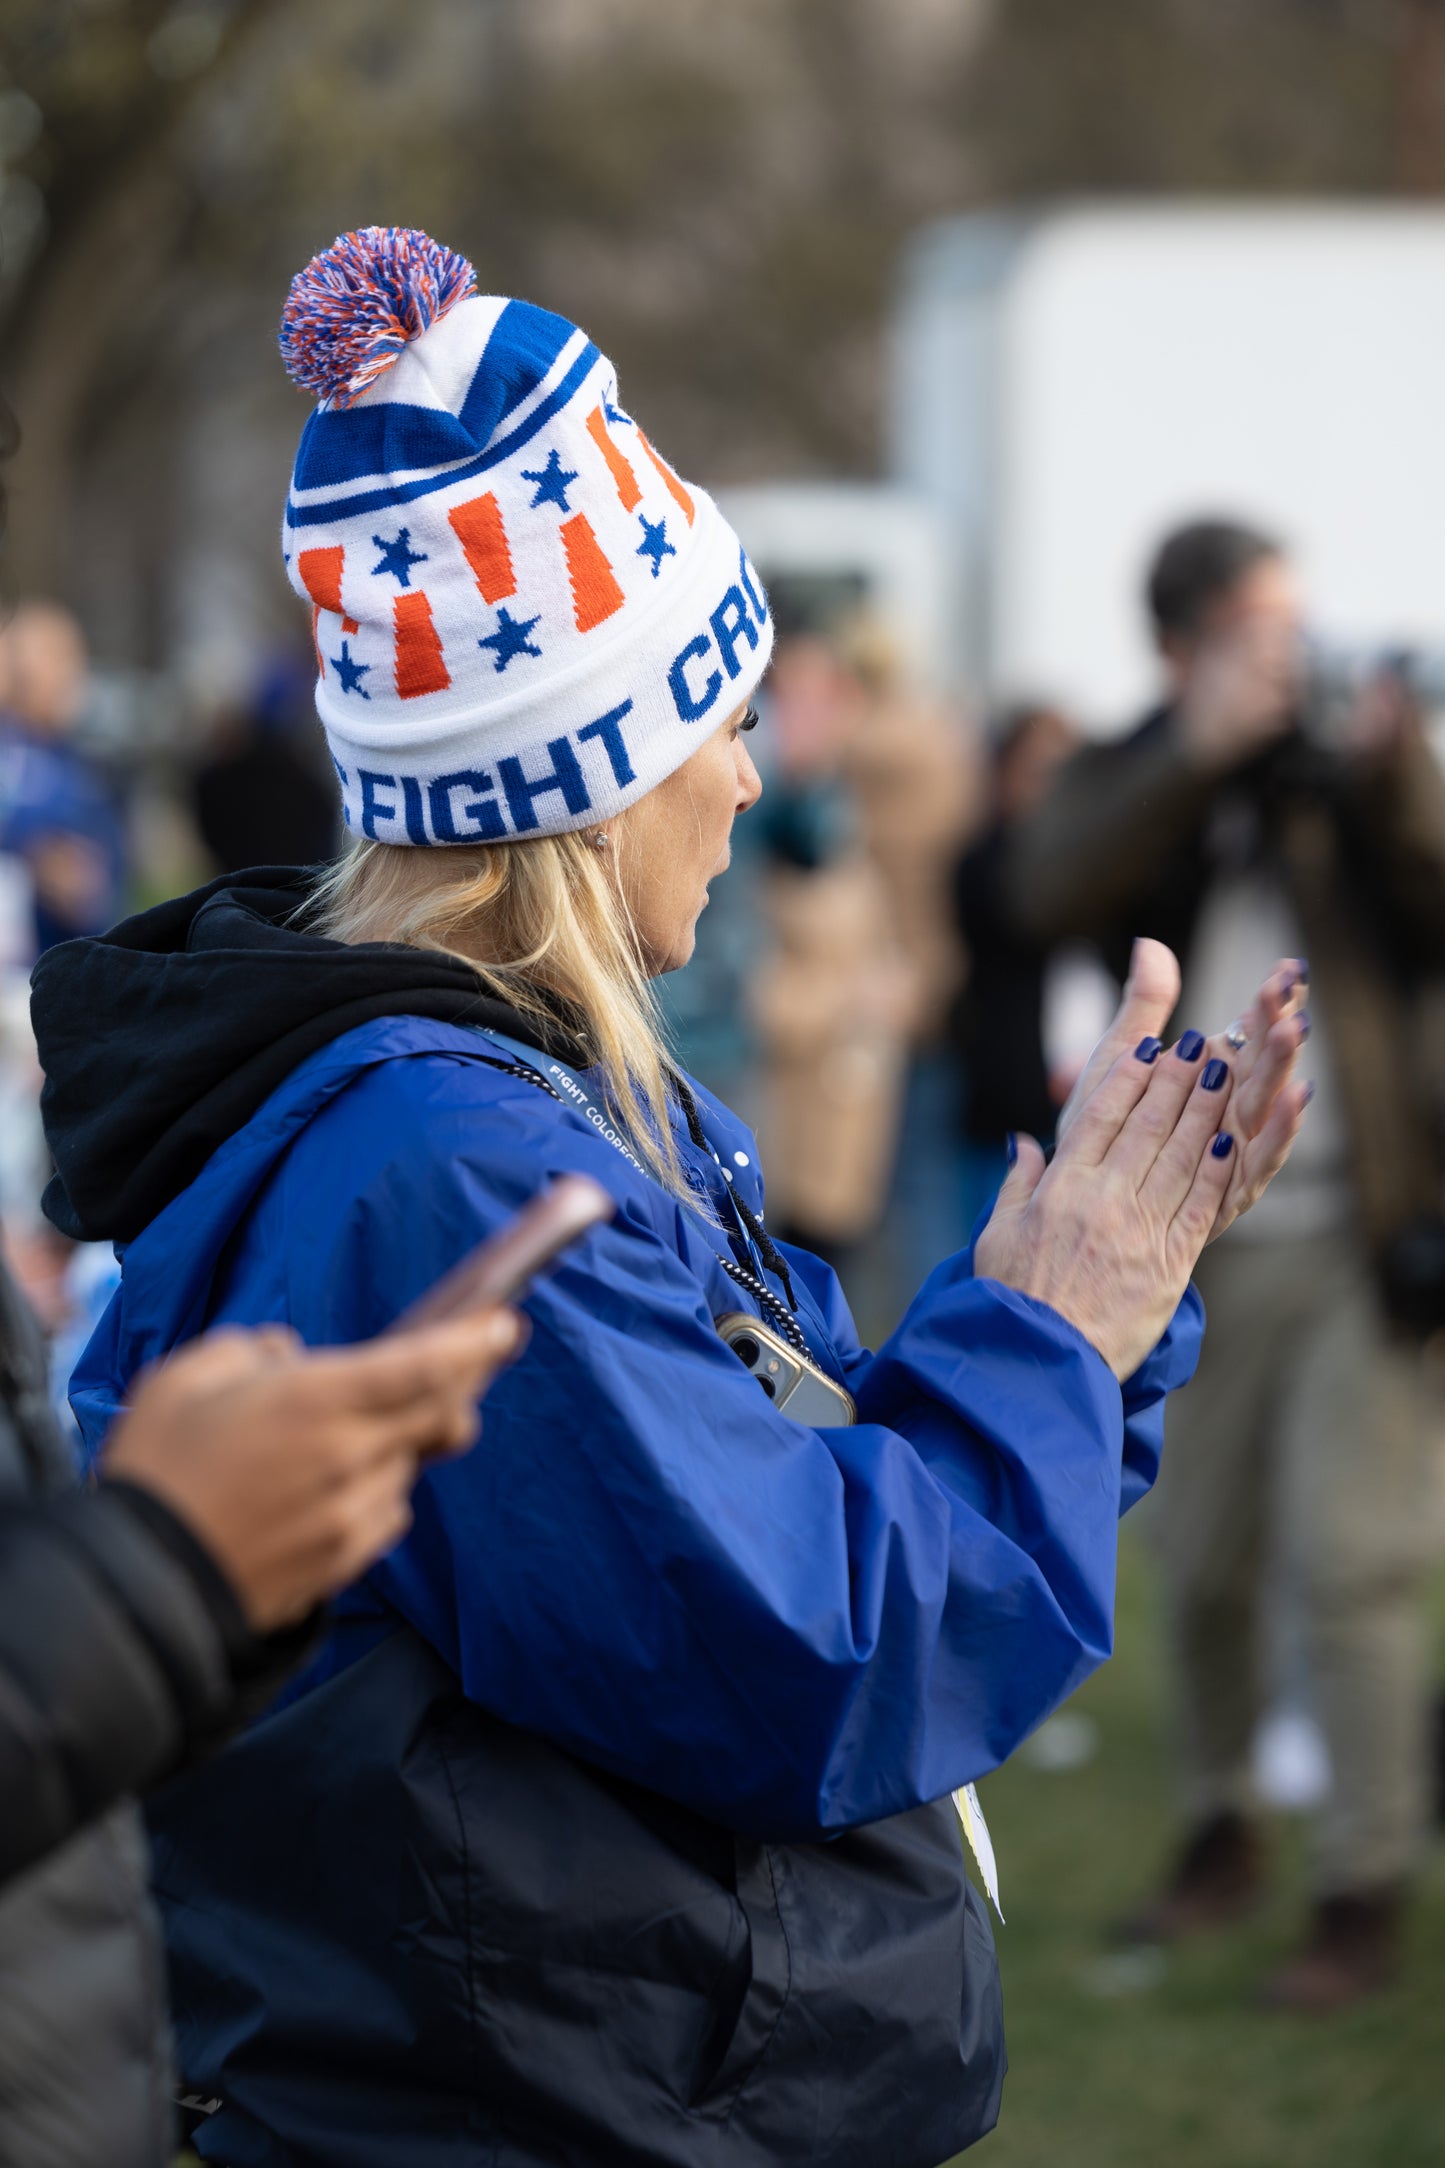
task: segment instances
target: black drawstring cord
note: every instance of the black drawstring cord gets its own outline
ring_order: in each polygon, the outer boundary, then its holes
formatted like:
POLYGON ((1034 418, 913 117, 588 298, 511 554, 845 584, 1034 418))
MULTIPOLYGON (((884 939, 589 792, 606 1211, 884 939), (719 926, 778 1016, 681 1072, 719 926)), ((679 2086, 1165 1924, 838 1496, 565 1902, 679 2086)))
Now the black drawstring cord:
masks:
MULTIPOLYGON (((730 1254, 717 1253, 719 1262, 730 1277, 748 1292, 799 1354, 810 1354, 804 1334, 795 1319, 796 1299, 786 1264, 765 1229, 734 1192, 731 1199, 765 1263, 779 1276, 787 1292, 789 1309, 751 1268, 730 1254)), ((538 1087, 560 1104, 569 1104, 545 1076, 527 1063, 481 1056, 486 1065, 538 1087)), ((690 1139, 701 1149, 710 1150, 691 1093, 676 1074, 672 1079, 685 1115, 690 1139)))
MULTIPOLYGON (((761 1221, 752 1213, 734 1187, 730 1185, 731 1200, 748 1234, 767 1266, 782 1281, 791 1310, 797 1311, 797 1300, 786 1263, 761 1221)), ((684 1113, 690 1138, 697 1148, 711 1151, 692 1093, 683 1079, 675 1072, 671 1072, 671 1080, 684 1113)))

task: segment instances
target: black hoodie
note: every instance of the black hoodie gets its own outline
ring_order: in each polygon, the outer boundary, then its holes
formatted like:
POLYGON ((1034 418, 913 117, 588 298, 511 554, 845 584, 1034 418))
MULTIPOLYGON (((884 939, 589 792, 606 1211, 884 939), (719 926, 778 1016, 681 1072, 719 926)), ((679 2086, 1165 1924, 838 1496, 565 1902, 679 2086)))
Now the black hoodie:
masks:
MULTIPOLYGON (((290 1073, 319 1048, 364 1023, 396 1013, 478 1024, 542 1046, 538 1024, 482 990, 470 965, 439 951, 393 944, 346 945, 307 929, 313 871, 264 868, 233 875, 126 920, 103 936, 74 940, 47 951, 34 972, 32 1011, 45 1082, 40 1104, 57 1171, 44 1197, 46 1214, 64 1234, 78 1240, 130 1241, 191 1181, 220 1144, 242 1127, 290 1073)), ((587 1055, 561 1019, 546 1035, 550 1052, 575 1064, 587 1055)))

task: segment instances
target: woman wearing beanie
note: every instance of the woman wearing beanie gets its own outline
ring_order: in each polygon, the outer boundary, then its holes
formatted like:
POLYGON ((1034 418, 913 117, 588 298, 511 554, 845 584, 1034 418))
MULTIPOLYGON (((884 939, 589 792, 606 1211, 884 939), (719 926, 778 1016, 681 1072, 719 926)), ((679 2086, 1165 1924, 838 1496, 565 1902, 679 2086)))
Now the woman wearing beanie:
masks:
POLYGON ((672 1071, 654 1025, 648 981, 684 963, 734 820, 759 794, 745 735, 773 636, 761 585, 717 508, 654 451, 584 333, 529 304, 476 295, 469 266, 417 233, 376 228, 344 237, 295 281, 282 328, 291 373, 322 401, 306 427, 282 530, 289 575, 313 614, 319 700, 353 843, 331 873, 239 875, 45 959, 35 992, 62 1225, 125 1243, 123 1287, 76 1374, 76 1406, 98 1444, 136 1368, 215 1321, 285 1320, 310 1341, 352 1340, 380 1329, 553 1174, 592 1173, 618 1206, 530 1295, 531 1345, 489 1398, 483 1448, 423 1479, 410 1536, 342 1600, 326 1654, 264 1722, 164 1798, 152 1818, 183 2071, 209 2109, 194 2142, 208 2161, 343 2168, 645 2163, 661 2168, 931 2168, 992 2127, 1005 2072, 997 1977, 985 1913, 967 1881, 957 1790, 994 1767, 1110 1650, 1116 1517, 1153 1479, 1165 1392, 1191 1373, 1200 1329, 1192 1261, 1280 1164, 1303 1108, 1287 972, 1260 991, 1243 1050, 1156 1042, 1178 986, 1168 953, 1142 944, 1118 1026, 1082 1085, 1052 1167, 1027 1143, 977 1248, 938 1267, 881 1353, 863 1351, 830 1271, 768 1236, 753 1138, 722 1106, 672 1071), (762 1327, 805 1386, 780 1408, 718 1329, 730 1315, 762 1327))

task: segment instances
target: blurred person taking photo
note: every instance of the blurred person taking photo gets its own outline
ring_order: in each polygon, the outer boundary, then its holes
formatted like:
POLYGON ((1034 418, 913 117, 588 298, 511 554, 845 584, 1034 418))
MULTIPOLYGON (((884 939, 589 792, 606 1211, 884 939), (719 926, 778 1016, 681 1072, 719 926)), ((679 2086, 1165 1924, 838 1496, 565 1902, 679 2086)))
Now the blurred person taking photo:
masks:
POLYGON ((1316 1706, 1334 1775, 1319 1825, 1310 1938, 1265 1990, 1275 2004, 1314 2011, 1342 2006, 1384 1985, 1395 1968, 1402 1906, 1424 1842, 1428 1799, 1426 1655, 1422 1609, 1427 1439, 1415 1339, 1445 1319, 1445 1246, 1440 1239, 1441 1169, 1424 1080, 1411 1060, 1413 998, 1445 960, 1445 787, 1412 704, 1384 678, 1328 730, 1302 674, 1302 605, 1296 577, 1279 543, 1241 524, 1212 519, 1177 530, 1158 549, 1146 591, 1166 684, 1162 703, 1126 738, 1077 753, 1015 836, 1007 873, 1014 920, 1038 941, 1144 932, 1169 943, 1183 959, 1186 1013, 1205 1015, 1251 979, 1258 958, 1293 953, 1314 1022, 1308 1058, 1319 1091, 1298 1152, 1259 1212, 1200 1264, 1210 1331, 1195 1383, 1170 1409, 1167 1464, 1153 1520, 1172 1614, 1187 1836, 1167 1885, 1126 1926, 1136 1937, 1169 1939, 1242 1915, 1263 1893, 1266 1863, 1250 1793, 1250 1743, 1262 1701, 1260 1611, 1276 1578, 1300 1609, 1316 1706))
POLYGON ((74 738, 86 698, 88 662, 83 636, 73 615, 52 602, 23 603, 4 630, 5 668, 4 706, 0 711, 0 851, 19 858, 29 871, 33 901, 33 954, 80 934, 97 933, 118 916, 125 868, 123 823, 107 778, 74 738))
POLYGON ((755 572, 715 504, 671 469, 621 404, 615 372, 580 329, 528 303, 477 293, 471 267, 421 232, 378 227, 343 236, 292 282, 282 353, 313 397, 287 513, 289 575, 316 615, 319 709, 341 777, 354 847, 335 869, 226 880, 42 961, 35 1001, 64 1219, 125 1242, 122 1287, 72 1392, 91 1443, 102 1441, 138 1366, 208 1321, 287 1322, 308 1342, 375 1332, 551 1173, 589 1172, 618 1205, 528 1298, 533 1340, 488 1399, 488 1449, 424 1475, 411 1533, 341 1598, 330 1643, 284 1704, 155 1803, 152 1820, 186 2080, 216 2108, 194 2136, 203 2158, 325 2168, 491 2161, 933 2168, 993 2125, 1005 2072, 996 1960, 949 1794, 996 1765, 1109 1649, 1118 1516, 1153 1480, 1163 1398, 1192 1369, 1199 1333, 1192 1264, 1282 1165, 1304 1109, 1287 971, 1265 975, 1244 1047, 1191 1064, 1155 1036, 1178 993, 1174 960, 1143 941, 1118 1018, 1064 1115, 1053 1165, 1025 1144, 977 1248, 939 1266, 878 1355, 864 1350, 829 1267, 770 1234, 754 1136, 665 1055, 649 989, 690 958, 697 919, 761 788, 748 743, 774 630, 755 572))

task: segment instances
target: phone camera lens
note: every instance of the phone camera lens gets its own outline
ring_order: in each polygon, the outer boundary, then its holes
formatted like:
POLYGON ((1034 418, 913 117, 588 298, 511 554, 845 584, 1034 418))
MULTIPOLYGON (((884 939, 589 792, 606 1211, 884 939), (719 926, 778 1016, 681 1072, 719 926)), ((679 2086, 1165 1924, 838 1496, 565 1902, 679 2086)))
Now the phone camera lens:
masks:
POLYGON ((757 1341, 749 1336, 743 1335, 732 1342, 733 1350, 743 1364, 751 1370, 758 1364, 761 1358, 761 1349, 757 1341))
POLYGON ((760 1375, 758 1380, 767 1397, 771 1400, 776 1397, 776 1383, 770 1376, 760 1375))

